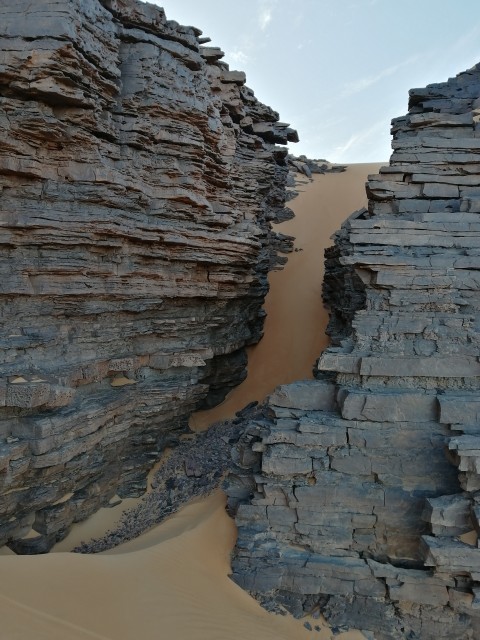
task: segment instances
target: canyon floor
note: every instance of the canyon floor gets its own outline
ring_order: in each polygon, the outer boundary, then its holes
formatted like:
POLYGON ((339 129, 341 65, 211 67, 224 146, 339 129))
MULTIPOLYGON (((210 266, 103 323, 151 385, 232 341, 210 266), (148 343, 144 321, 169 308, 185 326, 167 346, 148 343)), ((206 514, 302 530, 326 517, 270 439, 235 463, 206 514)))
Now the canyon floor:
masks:
MULTIPOLYGON (((2 640, 129 640, 133 638, 181 640, 244 640, 248 638, 280 640, 329 639, 334 632, 316 618, 300 620, 268 613, 228 578, 230 552, 235 542, 235 526, 224 510, 225 498, 218 490, 206 499, 194 501, 163 523, 134 540, 101 554, 85 555, 67 553, 81 541, 101 535, 133 501, 125 501, 116 508, 103 509, 87 522, 77 526, 69 537, 55 548, 55 552, 42 556, 15 556, 7 550, 0 551, 0 608, 2 640), (306 621, 313 631, 303 626, 306 621)), ((251 401, 264 399, 277 385, 312 377, 312 366, 327 342, 324 330, 328 319, 321 298, 324 248, 330 245, 330 236, 352 212, 366 204, 365 183, 368 174, 378 172, 379 164, 349 165, 347 172, 317 175, 312 182, 305 181, 300 188, 300 195, 290 203, 297 217, 276 227, 278 231, 295 237, 295 247, 284 270, 270 273, 270 291, 265 304, 267 314, 264 339, 249 352, 248 378, 223 403, 211 411, 199 413, 192 417, 191 425, 194 430, 206 429, 212 423, 231 417, 251 401)), ((341 640, 364 638, 358 632, 334 633, 341 640)))

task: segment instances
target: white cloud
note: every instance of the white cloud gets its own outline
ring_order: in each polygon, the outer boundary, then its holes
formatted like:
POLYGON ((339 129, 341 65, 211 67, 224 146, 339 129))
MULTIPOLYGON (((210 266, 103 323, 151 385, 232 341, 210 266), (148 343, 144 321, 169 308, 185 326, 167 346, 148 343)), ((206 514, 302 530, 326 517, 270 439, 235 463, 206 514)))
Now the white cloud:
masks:
POLYGON ((342 97, 349 97, 366 89, 372 86, 385 78, 393 75, 402 68, 416 62, 421 56, 413 56, 397 64, 386 68, 374 75, 364 77, 346 84, 342 93, 342 97))
POLYGON ((446 75, 455 75, 477 63, 480 56, 479 38, 480 34, 480 25, 476 25, 469 31, 463 34, 448 46, 437 49, 432 57, 432 63, 436 71, 439 81, 446 81, 446 75))
POLYGON ((476 42, 480 33, 480 25, 476 25, 469 31, 458 38, 449 48, 451 52, 459 51, 463 49, 467 46, 473 41, 476 42))
POLYGON ((265 31, 272 20, 273 16, 274 10, 277 0, 262 0, 261 3, 258 14, 258 24, 261 30, 265 31))
POLYGON ((379 134, 385 130, 386 124, 384 120, 382 120, 375 123, 369 127, 356 133, 352 134, 344 144, 335 147, 332 157, 332 161, 337 162, 345 162, 345 156, 346 152, 362 145, 362 149, 360 151, 360 157, 365 154, 365 149, 379 134))
POLYGON ((342 145, 335 148, 335 153, 340 157, 358 141, 362 138, 361 134, 352 134, 346 143, 342 145))
POLYGON ((228 54, 228 58, 235 64, 242 66, 247 64, 250 60, 250 56, 239 48, 237 48, 228 54))
POLYGON ((260 11, 259 18, 259 25, 261 30, 263 31, 265 30, 272 19, 272 12, 271 8, 267 7, 263 7, 260 11))

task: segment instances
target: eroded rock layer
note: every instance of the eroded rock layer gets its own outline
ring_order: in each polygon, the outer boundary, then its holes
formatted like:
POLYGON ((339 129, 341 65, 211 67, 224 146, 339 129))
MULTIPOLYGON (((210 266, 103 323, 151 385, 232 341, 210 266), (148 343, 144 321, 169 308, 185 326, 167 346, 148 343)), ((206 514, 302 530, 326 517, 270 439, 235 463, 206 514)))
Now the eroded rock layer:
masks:
POLYGON ((368 180, 369 208, 353 214, 336 236, 335 246, 326 252, 325 299, 331 310, 329 330, 333 344, 320 356, 317 379, 280 387, 270 398, 264 419, 250 424, 252 446, 243 466, 253 470, 230 478, 230 505, 237 510, 239 534, 234 565, 234 579, 270 606, 282 605, 297 614, 320 609, 334 625, 363 629, 375 638, 467 639, 480 637, 480 552, 472 534, 468 543, 457 536, 480 530, 480 277, 480 65, 446 82, 411 91, 409 115, 393 120, 393 153, 390 164, 368 180))
POLYGON ((19 552, 44 551, 65 534, 71 523, 87 516, 115 495, 135 495, 144 491, 146 473, 163 448, 184 429, 191 410, 217 402, 245 375, 244 346, 259 341, 262 329, 261 305, 267 289, 266 272, 282 260, 276 250, 289 248, 290 239, 273 234, 270 223, 285 214, 286 149, 275 146, 296 139, 296 133, 246 87, 244 73, 229 70, 218 48, 208 47, 199 30, 167 20, 161 8, 132 0, 14 0, 1 3, 0 10, 0 287, 2 350, 0 379, 0 544, 7 542, 19 552))

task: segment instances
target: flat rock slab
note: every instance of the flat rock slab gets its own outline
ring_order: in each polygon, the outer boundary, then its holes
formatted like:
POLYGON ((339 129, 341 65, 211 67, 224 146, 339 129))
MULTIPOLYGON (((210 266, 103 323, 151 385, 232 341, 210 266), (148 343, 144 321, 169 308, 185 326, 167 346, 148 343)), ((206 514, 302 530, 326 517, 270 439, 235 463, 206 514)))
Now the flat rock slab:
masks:
POLYGON ((335 405, 335 395, 336 391, 335 386, 327 383, 323 383, 313 380, 306 380, 278 387, 269 398, 269 403, 276 406, 293 408, 305 410, 319 410, 332 411, 335 405))

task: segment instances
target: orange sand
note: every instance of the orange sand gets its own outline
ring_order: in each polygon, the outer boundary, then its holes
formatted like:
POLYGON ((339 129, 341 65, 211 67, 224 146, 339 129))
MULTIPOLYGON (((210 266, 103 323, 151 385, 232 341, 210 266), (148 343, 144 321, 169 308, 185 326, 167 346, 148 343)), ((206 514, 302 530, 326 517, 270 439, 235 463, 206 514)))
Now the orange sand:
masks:
MULTIPOLYGON (((124 501, 118 508, 101 510, 87 522, 75 528, 71 536, 52 553, 44 556, 14 556, 5 551, 0 558, 0 640, 248 640, 326 640, 333 637, 325 624, 321 632, 307 631, 301 621, 268 613, 227 577, 230 571, 229 556, 235 540, 235 526, 224 510, 224 495, 219 491, 206 499, 193 502, 166 521, 138 538, 106 553, 86 556, 61 552, 90 537, 100 535, 110 528, 125 507, 136 501, 124 501)), ((304 250, 291 254, 286 269, 271 275, 271 291, 265 304, 268 314, 264 340, 249 353, 249 377, 220 408, 196 416, 195 424, 201 425, 229 416, 252 400, 261 399, 279 384, 311 376, 312 365, 326 343, 324 332, 326 317, 320 296, 323 273, 323 248, 330 244, 329 237, 347 216, 365 203, 364 182, 368 173, 376 172, 379 165, 353 165, 346 173, 318 176, 292 204, 298 217, 278 227, 281 232, 297 236, 295 246, 304 250)), ((358 631, 335 636, 344 640, 357 640, 364 637, 358 631)), ((312 627, 323 623, 309 618, 312 627)))
POLYGON ((269 277, 270 289, 264 307, 267 313, 263 337, 259 344, 248 351, 248 377, 240 386, 233 390, 222 404, 209 411, 199 412, 192 416, 190 426, 195 430, 203 430, 214 422, 233 417, 236 412, 253 400, 261 401, 279 385, 312 377, 312 371, 315 361, 329 342, 324 332, 328 321, 328 314, 323 306, 321 295, 324 270, 324 249, 332 245, 330 237, 353 211, 366 205, 365 183, 369 174, 377 173, 381 163, 350 165, 345 173, 316 175, 313 182, 304 187, 299 196, 289 203, 296 217, 275 227, 276 231, 296 237, 295 247, 302 250, 289 254, 287 264, 283 270, 272 272, 269 277))
MULTIPOLYGON (((327 640, 332 636, 324 624, 321 632, 309 632, 303 626, 303 621, 268 613, 228 578, 230 551, 235 541, 235 528, 232 520, 224 513, 224 495, 219 491, 206 499, 192 503, 170 519, 139 538, 106 553, 88 556, 64 553, 57 553, 41 556, 1 557, 0 612, 0 637, 4 640, 161 640, 244 640, 252 638, 260 640, 327 640)), ((364 637, 352 631, 336 637, 353 640, 364 637)), ((321 622, 309 619, 312 626, 321 622)))

